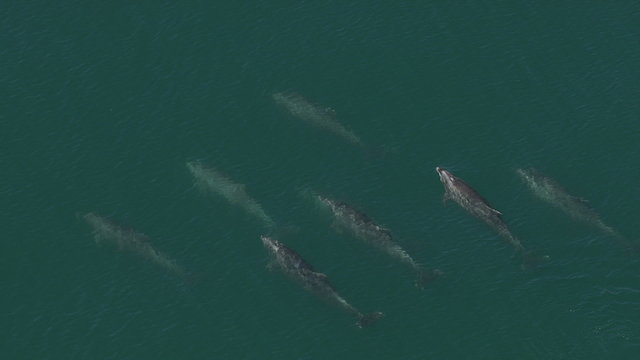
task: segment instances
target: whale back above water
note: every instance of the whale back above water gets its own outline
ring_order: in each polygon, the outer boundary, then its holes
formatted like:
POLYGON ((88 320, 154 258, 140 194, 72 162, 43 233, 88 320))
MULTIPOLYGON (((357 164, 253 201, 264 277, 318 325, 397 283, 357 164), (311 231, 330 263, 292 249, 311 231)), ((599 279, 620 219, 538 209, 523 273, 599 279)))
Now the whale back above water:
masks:
POLYGON ((208 167, 197 161, 192 161, 185 164, 197 183, 196 184, 201 190, 210 192, 222 197, 231 204, 243 209, 246 213, 250 214, 261 220, 268 228, 275 228, 275 222, 264 210, 260 204, 247 193, 245 185, 237 183, 233 181, 212 167, 208 167))
POLYGON ((364 314, 347 302, 341 295, 336 292, 325 274, 317 272, 314 269, 300 254, 273 238, 268 236, 263 235, 260 237, 264 246, 272 257, 274 265, 299 284, 306 290, 334 303, 358 319, 356 324, 360 327, 369 326, 377 319, 382 317, 382 313, 376 312, 368 314, 364 314))
POLYGON ((463 180, 455 176, 445 169, 437 167, 436 170, 445 189, 444 200, 452 200, 459 204, 461 207, 490 226, 518 252, 522 255, 524 263, 532 263, 538 261, 536 258, 545 259, 549 257, 544 256, 540 257, 526 250, 518 238, 513 235, 506 224, 502 219, 502 213, 494 208, 475 190, 463 180))
POLYGON ((458 204, 473 215, 479 218, 494 227, 501 229, 506 227, 502 219, 502 213, 491 206, 485 198, 463 180, 455 176, 445 169, 438 167, 436 170, 445 189, 444 200, 452 200, 458 204))
POLYGON ((570 217, 577 221, 594 226, 607 234, 618 237, 622 237, 616 230, 605 224, 601 217, 591 206, 588 201, 571 194, 557 181, 546 176, 540 172, 532 168, 526 169, 516 169, 516 173, 528 187, 535 196, 553 206, 558 208, 570 217))
POLYGON ((355 145, 365 146, 358 136, 336 120, 336 113, 334 109, 318 106, 313 104, 297 93, 291 92, 278 92, 271 95, 275 103, 288 111, 291 115, 304 121, 313 126, 325 129, 355 145))
POLYGON ((128 252, 140 256, 174 274, 186 280, 189 280, 189 274, 173 260, 169 258, 154 247, 151 242, 148 236, 130 229, 121 226, 106 218, 91 212, 83 215, 84 220, 92 227, 95 241, 99 244, 112 244, 120 251, 128 252))
POLYGON ((437 269, 430 270, 426 269, 412 258, 407 251, 400 246, 394 239, 390 230, 378 224, 366 214, 345 202, 337 201, 321 195, 315 195, 318 202, 326 206, 331 212, 338 226, 349 230, 353 235, 381 251, 386 252, 389 256, 409 265, 417 274, 416 286, 422 288, 427 284, 439 277, 443 273, 437 269))

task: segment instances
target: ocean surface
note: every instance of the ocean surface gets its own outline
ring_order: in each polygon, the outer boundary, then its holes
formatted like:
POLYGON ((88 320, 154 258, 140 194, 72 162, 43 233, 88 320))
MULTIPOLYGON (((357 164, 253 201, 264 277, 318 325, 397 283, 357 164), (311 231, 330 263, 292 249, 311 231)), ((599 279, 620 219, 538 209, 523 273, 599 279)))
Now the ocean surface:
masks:
POLYGON ((0 237, 0 359, 636 359, 640 351, 640 256, 632 254, 614 238, 538 199, 516 175, 515 169, 534 167, 589 204, 607 224, 631 241, 639 240, 640 150, 640 1, 420 1, 57 1, 7 0, 0 3, 0 237), (351 204, 391 231, 397 241, 416 261, 446 273, 422 291, 415 287, 411 269, 334 226, 330 217, 302 195, 312 190, 351 204), (268 270, 269 256, 259 239, 263 233, 279 239, 327 276, 338 293, 363 313, 381 311, 386 315, 371 327, 360 329, 350 314, 307 292, 276 269, 268 270), (550 262, 524 272, 514 251, 493 230, 454 203, 445 204, 436 166, 444 167, 468 183, 502 213, 504 221, 527 248, 550 257, 550 262), (191 274, 186 280, 138 254, 95 243, 92 227, 82 217, 90 212, 147 236, 151 246, 191 274), (276 226, 268 226, 240 204, 196 185, 188 161, 212 167, 245 192, 276 226), (294 116, 273 100, 276 93, 297 94, 362 141, 356 144, 330 127, 294 116))

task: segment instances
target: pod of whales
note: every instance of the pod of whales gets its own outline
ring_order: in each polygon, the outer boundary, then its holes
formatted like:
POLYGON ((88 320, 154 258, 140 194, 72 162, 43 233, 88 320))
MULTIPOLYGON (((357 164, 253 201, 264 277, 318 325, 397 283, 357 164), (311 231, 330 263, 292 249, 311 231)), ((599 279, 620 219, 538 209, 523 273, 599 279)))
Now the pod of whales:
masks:
POLYGON ((91 212, 83 215, 84 220, 92 227, 95 241, 99 244, 107 243, 114 246, 120 251, 132 253, 144 258, 171 273, 185 280, 189 280, 189 274, 173 260, 170 259, 152 246, 149 238, 145 235, 118 225, 106 218, 91 212))
POLYGON ((479 194, 474 189, 461 179, 455 176, 451 172, 437 166, 436 170, 445 189, 443 201, 452 200, 472 215, 481 220, 491 227, 523 257, 523 266, 533 265, 541 261, 548 260, 548 256, 538 256, 528 251, 516 237, 511 232, 502 219, 502 213, 494 208, 479 194))
POLYGON ((422 289, 427 284, 439 277, 443 273, 437 269, 429 270, 424 268, 419 264, 398 244, 394 240, 390 231, 374 222, 369 216, 346 203, 337 201, 321 195, 315 195, 316 200, 326 206, 331 212, 336 221, 336 225, 349 231, 356 237, 364 241, 370 245, 386 253, 393 258, 408 265, 417 273, 416 286, 422 289))
POLYGON ((264 246, 272 258, 271 268, 277 267, 288 276, 308 291, 323 298, 328 300, 357 318, 357 326, 362 328, 370 325, 383 316, 382 312, 376 312, 364 314, 350 304, 334 290, 326 275, 318 272, 296 252, 273 238, 262 235, 261 239, 264 246))
MULTIPOLYGON (((416 285, 421 287, 443 274, 437 269, 427 269, 415 261, 394 239, 390 230, 378 224, 366 214, 349 204, 307 190, 301 194, 312 198, 315 203, 329 211, 334 219, 335 226, 348 231, 355 237, 407 265, 417 273, 416 285)), ((325 274, 318 272, 296 252, 271 236, 263 235, 259 238, 271 257, 270 268, 280 270, 307 291, 327 300, 355 317, 357 326, 362 328, 371 325, 384 315, 380 312, 363 313, 342 297, 333 287, 325 274)), ((523 259, 523 267, 533 265, 548 260, 548 256, 538 256, 527 249, 512 233, 502 218, 502 213, 494 208, 474 189, 464 181, 445 169, 437 167, 436 171, 445 190, 443 201, 452 200, 469 213, 494 229, 523 259)), ((146 235, 118 225, 106 218, 91 212, 83 215, 83 219, 92 227, 96 243, 114 245, 118 250, 134 254, 151 262, 186 281, 190 281, 190 274, 154 247, 146 235)), ((583 200, 570 194, 558 183, 533 169, 517 169, 516 173, 536 196, 561 210, 576 220, 593 225, 604 233, 622 241, 634 250, 638 250, 638 245, 629 241, 605 223, 595 211, 583 200)), ((265 213, 260 204, 248 195, 243 185, 234 182, 211 167, 206 167, 199 162, 193 161, 186 164, 200 189, 216 194, 260 220, 271 230, 275 230, 275 222, 265 213)))
MULTIPOLYGON (((249 195, 244 185, 236 182, 214 168, 197 161, 188 161, 185 165, 195 181, 195 186, 202 191, 218 196, 260 221, 265 227, 266 235, 260 235, 260 240, 271 258, 269 269, 278 269, 304 289, 330 302, 355 318, 357 326, 361 328, 371 325, 384 316, 381 312, 364 313, 351 304, 336 291, 326 275, 317 271, 298 253, 274 238, 272 234, 276 229, 276 223, 265 211, 259 202, 249 195)), ((443 274, 440 270, 426 267, 420 264, 396 242, 390 230, 379 224, 362 211, 343 201, 306 191, 307 197, 311 197, 314 203, 330 212, 336 228, 347 230, 353 236, 411 268, 417 275, 416 286, 422 288, 443 274)), ((471 186, 445 169, 436 166, 436 171, 444 188, 443 203, 451 199, 467 212, 487 224, 521 256, 523 268, 548 260, 548 256, 539 256, 528 250, 512 232, 502 218, 502 213, 493 207, 471 186)), ((146 235, 119 225, 100 215, 90 212, 81 216, 92 228, 96 243, 111 245, 121 251, 130 253, 145 259, 170 273, 188 282, 192 276, 174 261, 156 249, 146 235)), ((617 231, 605 223, 599 215, 583 200, 570 194, 558 183, 533 169, 517 169, 516 173, 536 196, 561 210, 574 219, 591 225, 608 235, 617 239, 634 250, 639 251, 640 245, 629 241, 617 231)), ((295 92, 276 92, 271 95, 273 102, 292 116, 310 125, 327 131, 347 142, 367 150, 361 138, 341 124, 336 118, 335 110, 316 105, 295 92)))

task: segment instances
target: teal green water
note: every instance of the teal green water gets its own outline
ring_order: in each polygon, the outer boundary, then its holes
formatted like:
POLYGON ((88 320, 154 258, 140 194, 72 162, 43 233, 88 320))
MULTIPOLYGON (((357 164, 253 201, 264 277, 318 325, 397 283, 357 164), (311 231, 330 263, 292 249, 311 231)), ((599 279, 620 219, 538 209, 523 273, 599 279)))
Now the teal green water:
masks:
POLYGON ((631 256, 612 239, 534 198, 513 172, 516 168, 534 166, 566 187, 573 194, 588 199, 607 224, 632 239, 640 238, 637 222, 640 145, 640 4, 636 1, 572 1, 542 5, 527 1, 398 3, 387 1, 216 2, 188 1, 5 1, 0 7, 0 188, 2 224, 0 356, 10 359, 635 359, 640 347, 640 258, 631 256), (267 230, 259 220, 215 194, 198 191, 185 163, 197 160, 216 168, 245 189, 279 227, 274 234, 326 275, 347 300, 363 312, 378 310, 387 315, 372 328, 358 329, 349 315, 309 294, 281 274, 267 270, 268 257, 258 237, 267 230), (351 203, 388 228, 414 258, 447 274, 426 290, 415 289, 411 270, 345 233, 334 232, 330 219, 298 194, 308 188, 351 203), (523 272, 511 249, 490 229, 454 204, 444 206, 436 166, 445 167, 474 187, 502 213, 512 232, 528 247, 550 255, 552 261, 535 271, 523 272), (193 273, 197 281, 187 284, 140 257, 95 245, 90 227, 76 215, 92 211, 149 236, 155 247, 193 273), (364 150, 325 129, 313 127, 277 108, 271 95, 293 90, 313 102, 336 110, 337 119, 368 146, 364 150))

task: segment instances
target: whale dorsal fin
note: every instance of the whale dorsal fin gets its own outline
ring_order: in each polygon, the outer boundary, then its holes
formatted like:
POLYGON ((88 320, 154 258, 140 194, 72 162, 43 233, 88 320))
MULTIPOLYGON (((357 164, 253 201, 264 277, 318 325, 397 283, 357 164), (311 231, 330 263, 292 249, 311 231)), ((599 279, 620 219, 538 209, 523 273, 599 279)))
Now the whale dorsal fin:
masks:
POLYGON ((138 235, 134 235, 134 239, 135 238, 141 243, 149 243, 150 245, 151 241, 150 239, 147 235, 143 234, 136 234, 138 235))
POLYGON ((237 194, 241 194, 246 193, 245 187, 246 188, 245 184, 233 184, 232 191, 233 193, 237 194))
POLYGON ((590 207, 591 206, 590 201, 581 197, 576 196, 569 194, 568 195, 568 199, 573 202, 582 204, 582 205, 590 207))
POLYGON ((314 273, 320 278, 327 281, 328 277, 326 274, 318 272, 314 273))
POLYGON ((323 109, 325 114, 329 115, 330 116, 335 118, 336 116, 336 110, 330 107, 325 107, 327 108, 323 109))

